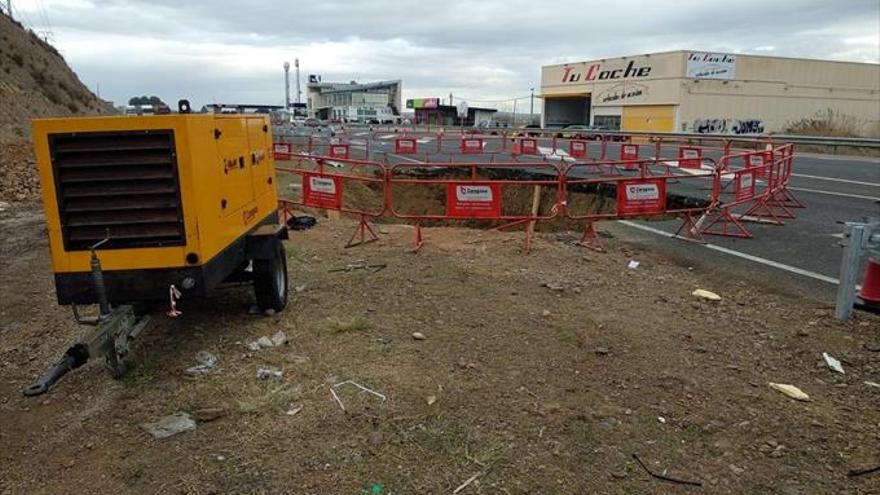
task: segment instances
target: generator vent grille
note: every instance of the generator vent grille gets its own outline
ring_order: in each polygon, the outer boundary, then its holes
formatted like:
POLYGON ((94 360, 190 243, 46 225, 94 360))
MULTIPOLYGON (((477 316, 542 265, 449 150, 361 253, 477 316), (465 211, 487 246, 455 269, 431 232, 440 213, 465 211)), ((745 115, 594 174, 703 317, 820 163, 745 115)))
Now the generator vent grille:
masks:
POLYGON ((67 251, 85 250, 109 235, 110 240, 102 249, 173 246, 186 244, 173 130, 151 130, 146 131, 96 132, 60 134, 50 134, 49 141, 64 245, 67 251))

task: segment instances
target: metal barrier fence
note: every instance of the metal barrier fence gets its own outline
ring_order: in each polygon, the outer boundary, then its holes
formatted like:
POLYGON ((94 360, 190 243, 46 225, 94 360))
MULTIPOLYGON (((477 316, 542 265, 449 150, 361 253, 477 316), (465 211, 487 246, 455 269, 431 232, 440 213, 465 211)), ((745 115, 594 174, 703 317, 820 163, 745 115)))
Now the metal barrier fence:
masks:
MULTIPOLYGON (((321 142, 311 138, 298 142, 276 143, 274 149, 278 159, 296 159, 297 167, 277 166, 279 173, 296 175, 300 180, 290 185, 297 193, 291 200, 282 189, 282 211, 287 215, 291 205, 333 210, 358 216, 359 225, 346 247, 378 239, 369 222, 385 216, 414 223, 416 251, 423 246, 422 223, 437 221, 473 220, 507 222, 498 229, 525 224, 525 249, 530 251, 534 223, 560 217, 585 224, 581 245, 602 249, 593 224, 598 221, 630 218, 683 219, 676 235, 701 241, 704 235, 752 238, 744 223, 752 221, 780 225, 795 217, 792 209, 804 207, 787 188, 792 176, 794 150, 792 144, 757 143, 765 148, 731 153, 722 148, 675 143, 592 142, 577 138, 544 140, 555 151, 567 147, 568 152, 550 157, 541 151, 541 137, 493 138, 514 153, 508 162, 493 161, 498 154, 485 149, 486 137, 455 136, 459 154, 465 162, 421 161, 410 158, 407 162, 351 159, 353 144, 350 138, 321 142), (431 198, 430 203, 414 210, 404 208, 406 198, 431 198), (370 207, 364 206, 364 196, 374 196, 370 207), (531 192, 531 209, 522 210, 531 192), (491 158, 484 163, 472 159, 478 156, 491 158), (294 147, 319 153, 294 152, 294 147), (512 204, 520 205, 521 211, 510 211, 512 204), (531 161, 514 161, 519 157, 531 157, 531 161), (361 202, 346 201, 354 197, 361 202)), ((392 136, 395 151, 404 156, 419 156, 419 136, 392 136)), ((441 151, 423 155, 435 158, 446 156, 442 136, 432 146, 441 151)), ((390 153, 375 151, 371 154, 367 146, 366 157, 390 153)))

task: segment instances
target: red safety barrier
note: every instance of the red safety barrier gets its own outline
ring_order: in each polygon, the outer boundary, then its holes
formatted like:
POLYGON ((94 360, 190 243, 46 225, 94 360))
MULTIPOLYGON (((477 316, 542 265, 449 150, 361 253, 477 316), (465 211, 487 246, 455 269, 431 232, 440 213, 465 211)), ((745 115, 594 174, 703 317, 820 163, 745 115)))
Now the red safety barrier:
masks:
POLYGON ((712 160, 707 160, 713 165, 711 170, 686 173, 669 162, 655 159, 641 159, 572 164, 568 166, 563 175, 566 205, 565 214, 568 219, 585 221, 585 229, 581 241, 582 245, 597 249, 603 249, 593 224, 597 221, 622 218, 672 216, 683 218, 684 222, 679 230, 689 237, 700 237, 693 217, 704 213, 715 205, 718 175, 712 160), (589 201, 581 200, 577 193, 593 198, 589 201))
POLYGON ((386 211, 387 182, 385 165, 375 162, 328 157, 304 156, 303 166, 297 168, 276 166, 276 170, 279 174, 279 204, 285 222, 291 217, 290 206, 312 207, 357 215, 359 219, 358 226, 346 245, 348 247, 375 241, 378 237, 367 220, 374 220, 384 215, 386 211), (366 192, 362 196, 369 196, 369 191, 373 191, 373 204, 366 206, 351 206, 345 199, 346 185, 366 192), (287 198, 281 177, 286 174, 300 177, 299 183, 293 182, 290 186, 297 185, 302 194, 297 198, 287 198), (360 236, 359 242, 354 241, 360 236))
MULTIPOLYGON (((680 146, 678 152, 678 163, 679 167, 689 169, 700 169, 702 166, 702 149, 695 147, 688 147, 680 146)), ((657 155, 659 157, 659 150, 657 155)))
POLYGON ((273 142, 273 153, 274 159, 279 160, 287 160, 291 159, 292 155, 292 144, 288 143, 278 142, 273 142))
POLYGON ((620 160, 630 161, 635 160, 639 160, 639 156, 640 144, 622 144, 620 147, 620 160))
POLYGON ((403 155, 410 155, 418 153, 417 138, 407 137, 405 138, 397 138, 395 141, 395 153, 403 155))
POLYGON ((457 163, 440 164, 434 163, 398 164, 391 168, 388 175, 388 210, 396 218, 414 222, 415 231, 414 250, 419 250, 423 244, 421 225, 427 221, 471 219, 476 220, 492 220, 508 222, 496 229, 504 229, 517 225, 526 224, 525 250, 530 252, 533 226, 535 222, 552 218, 556 216, 562 203, 562 189, 560 181, 560 170, 555 164, 543 163, 532 164, 518 163, 471 164, 457 163), (404 212, 394 199, 411 188, 421 189, 419 196, 427 193, 431 197, 442 197, 442 208, 426 212, 423 207, 404 212), (514 188, 528 188, 533 195, 533 209, 526 211, 511 211, 504 198, 514 188), (552 191, 553 207, 543 213, 539 209, 541 193, 544 186, 552 191), (497 175, 521 175, 520 179, 499 179, 497 175), (437 194, 443 190, 442 196, 437 194))
POLYGON ((698 222, 701 234, 716 235, 728 237, 751 238, 752 235, 743 223, 753 221, 775 225, 784 225, 783 220, 796 218, 790 208, 804 207, 787 189, 791 176, 793 152, 792 144, 769 150, 748 152, 722 157, 717 207, 705 214, 698 222), (742 161, 742 167, 735 166, 742 161))
POLYGON ((462 154, 477 154, 483 152, 484 142, 483 138, 461 138, 460 150, 462 154))
POLYGON ((350 155, 350 146, 347 144, 329 144, 329 157, 337 159, 349 159, 350 155))
POLYGON ((588 157, 588 145, 587 141, 581 140, 571 140, 569 143, 569 147, 568 152, 571 157, 577 159, 583 159, 588 157))

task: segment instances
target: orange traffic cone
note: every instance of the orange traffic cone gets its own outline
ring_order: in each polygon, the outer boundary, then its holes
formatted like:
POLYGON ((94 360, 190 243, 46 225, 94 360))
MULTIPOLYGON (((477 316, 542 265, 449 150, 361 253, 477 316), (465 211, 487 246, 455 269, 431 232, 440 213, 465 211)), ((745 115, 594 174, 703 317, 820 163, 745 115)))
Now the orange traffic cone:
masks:
POLYGON ((876 304, 880 304, 880 260, 876 259, 869 259, 869 260, 862 286, 859 296, 868 303, 876 304))

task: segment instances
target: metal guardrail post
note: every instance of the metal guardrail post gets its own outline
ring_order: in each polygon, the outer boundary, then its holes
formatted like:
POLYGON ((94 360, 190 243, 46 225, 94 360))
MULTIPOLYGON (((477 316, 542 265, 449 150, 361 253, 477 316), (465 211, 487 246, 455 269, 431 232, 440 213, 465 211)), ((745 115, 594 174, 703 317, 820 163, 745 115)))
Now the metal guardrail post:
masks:
POLYGON ((845 321, 849 319, 852 313, 855 301, 856 280, 865 234, 866 225, 856 224, 847 224, 844 236, 844 252, 842 257, 835 315, 839 321, 845 321))

